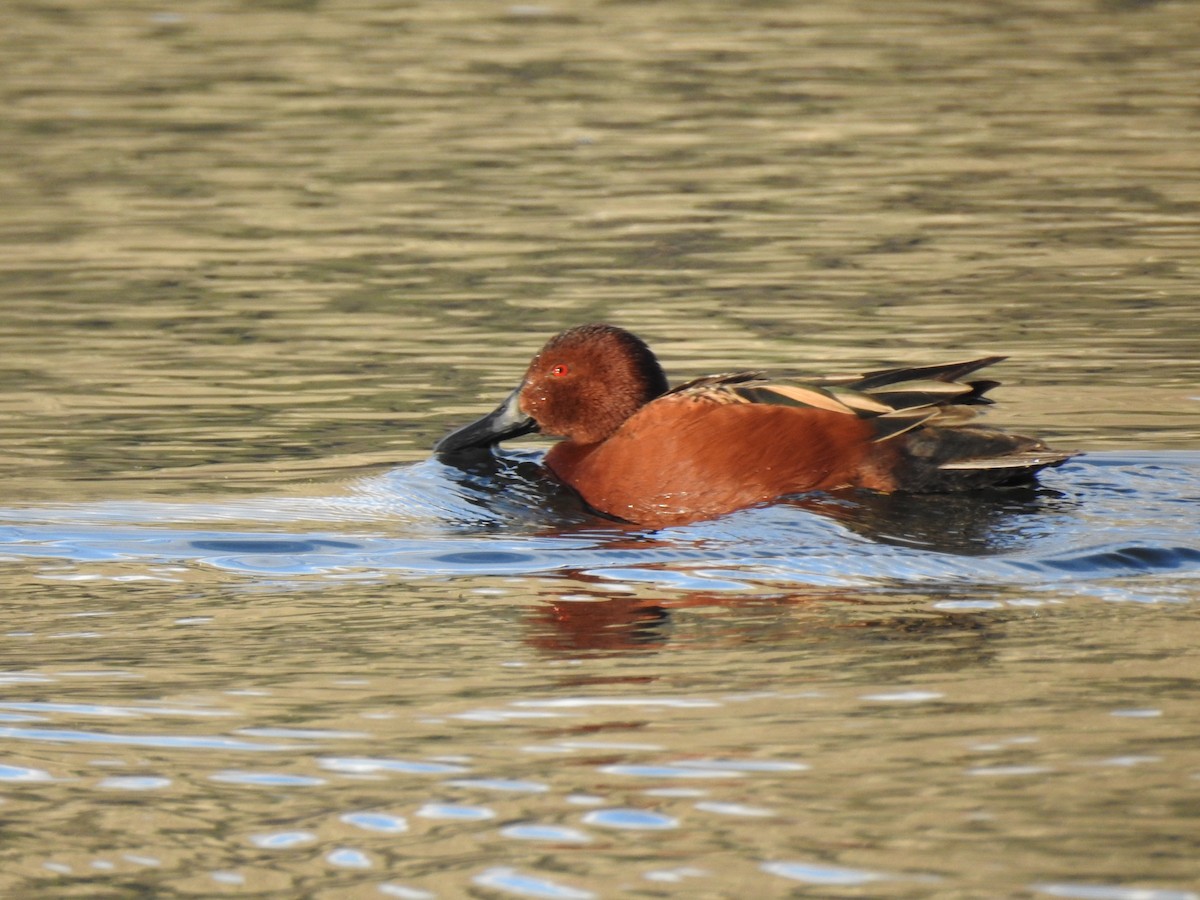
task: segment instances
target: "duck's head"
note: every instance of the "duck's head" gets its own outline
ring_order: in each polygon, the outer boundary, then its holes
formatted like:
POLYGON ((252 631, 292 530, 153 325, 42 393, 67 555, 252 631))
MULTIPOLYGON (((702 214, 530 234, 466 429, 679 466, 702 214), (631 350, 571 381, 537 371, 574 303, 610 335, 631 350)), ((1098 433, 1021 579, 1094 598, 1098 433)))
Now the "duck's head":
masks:
POLYGON ((667 380, 654 354, 642 340, 621 328, 604 324, 590 324, 569 329, 553 337, 532 360, 520 384, 492 413, 449 434, 435 445, 435 453, 448 454, 491 446, 507 439, 535 431, 562 437, 579 444, 593 444, 607 439, 639 408, 667 390, 667 380))

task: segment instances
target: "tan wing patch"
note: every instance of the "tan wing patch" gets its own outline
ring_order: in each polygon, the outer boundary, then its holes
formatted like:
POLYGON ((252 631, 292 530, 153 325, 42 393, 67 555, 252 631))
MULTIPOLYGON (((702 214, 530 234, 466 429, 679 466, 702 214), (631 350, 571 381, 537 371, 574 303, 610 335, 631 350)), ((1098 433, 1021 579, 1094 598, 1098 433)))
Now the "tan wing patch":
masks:
POLYGON ((794 385, 766 383, 761 385, 735 387, 732 391, 742 398, 743 402, 793 406, 821 409, 846 414, 855 414, 855 410, 825 390, 804 385, 794 385))

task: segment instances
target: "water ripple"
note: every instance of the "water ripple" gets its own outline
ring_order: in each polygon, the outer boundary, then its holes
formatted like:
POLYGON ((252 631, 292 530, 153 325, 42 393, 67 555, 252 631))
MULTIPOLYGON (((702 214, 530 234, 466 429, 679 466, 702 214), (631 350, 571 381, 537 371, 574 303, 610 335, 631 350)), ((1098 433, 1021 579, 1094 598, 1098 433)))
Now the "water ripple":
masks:
POLYGON ((460 820, 465 821, 477 821, 490 819, 495 817, 495 812, 485 807, 435 803, 429 803, 421 807, 415 814, 423 818, 460 820))
POLYGON ((316 786, 326 784, 325 779, 308 776, 302 776, 285 773, 267 772, 223 771, 209 776, 210 780, 220 782, 255 786, 278 787, 295 787, 316 786))
POLYGON ((563 843, 588 843, 592 839, 583 832, 567 827, 554 825, 518 824, 502 828, 501 835, 514 839, 563 843))
POLYGON ((713 768, 706 768, 660 765, 615 764, 603 767, 599 770, 607 774, 625 775, 650 778, 722 778, 737 777, 738 773, 733 771, 713 768))
POLYGON ((155 735, 115 734, 58 729, 35 729, 8 727, 0 727, 0 738, 8 738, 57 742, 107 744, 166 748, 209 749, 266 752, 290 751, 302 748, 289 744, 258 744, 231 738, 182 735, 155 735))
POLYGON ((326 858, 332 865, 343 868, 367 869, 373 867, 370 858, 364 852, 351 848, 337 848, 327 853, 326 858))
POLYGON ((869 871, 802 862, 780 861, 763 863, 761 868, 768 873, 797 881, 813 884, 847 886, 861 885, 885 879, 889 876, 869 871))
POLYGON ((534 793, 541 793, 550 790, 547 785, 537 782, 496 778, 481 778, 479 779, 459 779, 446 782, 447 785, 459 787, 474 788, 496 791, 534 793))
POLYGON ((1108 885, 1096 885, 1064 883, 1056 884, 1031 884, 1031 890, 1052 896, 1074 900, 1200 900, 1200 894, 1190 891, 1182 891, 1165 889, 1131 888, 1108 885))
POLYGON ((0 764, 0 781, 16 781, 20 782, 49 781, 54 780, 50 774, 42 770, 20 766, 4 765, 0 764))
POLYGON ((539 876, 523 873, 509 867, 494 867, 484 871, 472 879, 474 883, 484 888, 536 898, 550 898, 550 900, 590 900, 596 896, 593 892, 564 885, 539 876))
POLYGON ((586 814, 583 819, 586 824, 615 829, 648 830, 658 830, 678 828, 678 820, 669 816, 649 811, 624 808, 613 808, 593 811, 586 814))
MULTIPOLYGON (((867 586, 910 582, 948 584, 1078 584, 1114 600, 1191 602, 1192 592, 1137 591, 1136 582, 1104 582, 1120 576, 1200 576, 1200 541, 1175 510, 1180 494, 1200 494, 1200 453, 1117 456, 1094 454, 1048 476, 1052 486, 1016 499, 968 496, 865 496, 858 500, 813 500, 741 511, 715 520, 646 534, 607 523, 588 523, 566 516, 548 498, 544 509, 507 503, 502 490, 485 494, 495 508, 464 523, 444 500, 461 494, 463 474, 432 460, 361 481, 347 497, 268 498, 223 504, 103 504, 1 510, 0 551, 10 556, 54 558, 82 565, 136 561, 153 566, 189 561, 251 576, 377 577, 387 573, 442 575, 576 573, 605 582, 649 583, 680 590, 737 591, 760 585, 867 586), (390 533, 354 534, 327 531, 279 533, 270 526, 303 520, 394 524, 390 533), (259 521, 258 531, 188 531, 167 522, 259 521), (1119 540, 1111 539, 1113 521, 1128 523, 1119 540), (1155 478, 1141 477, 1153 467, 1155 478)), ((60 570, 45 577, 66 577, 74 573, 60 570)), ((528 454, 512 465, 530 465, 528 454)))
POLYGON ((96 786, 103 789, 139 791, 155 790, 169 786, 172 782, 170 778, 151 776, 116 776, 103 779, 96 786))
POLYGON ((436 895, 426 891, 392 883, 383 883, 378 886, 378 891, 385 896, 402 898, 402 900, 436 900, 436 895))
POLYGON ((411 774, 456 774, 468 771, 465 767, 443 763, 429 762, 420 762, 396 759, 357 757, 333 758, 321 758, 316 761, 320 767, 332 771, 350 774, 367 774, 379 772, 397 772, 411 774))
POLYGON ((316 835, 310 832, 302 831, 284 831, 250 836, 250 842, 259 847, 266 849, 286 849, 311 843, 316 840, 316 835))
POLYGON ((408 831, 408 824, 404 817, 385 813, 365 812, 345 813, 340 817, 341 821, 369 831, 389 833, 402 833, 408 831))
POLYGON ((758 818, 764 818, 776 815, 774 811, 765 808, 733 803, 706 802, 697 802, 694 808, 698 810, 737 817, 758 818))
POLYGON ((691 767, 708 770, 718 770, 737 773, 746 772, 794 772, 805 771, 810 768, 807 764, 798 762, 778 760, 700 759, 678 761, 675 765, 684 768, 691 767))
POLYGON ((516 701, 511 705, 519 707, 552 708, 628 707, 663 707, 679 709, 714 708, 722 706, 720 702, 699 698, 665 697, 562 697, 562 698, 516 701))

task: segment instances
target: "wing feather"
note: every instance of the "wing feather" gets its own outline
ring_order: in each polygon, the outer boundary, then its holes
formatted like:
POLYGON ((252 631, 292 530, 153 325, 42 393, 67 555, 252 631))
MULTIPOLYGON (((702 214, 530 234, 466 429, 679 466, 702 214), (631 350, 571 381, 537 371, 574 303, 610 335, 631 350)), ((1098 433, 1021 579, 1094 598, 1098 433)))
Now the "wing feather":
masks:
POLYGON ((974 415, 970 407, 993 402, 983 395, 999 383, 992 381, 959 381, 966 375, 1005 359, 999 355, 942 364, 884 369, 857 376, 836 376, 787 382, 773 381, 760 371, 730 372, 693 379, 671 390, 668 395, 722 404, 738 403, 778 405, 825 410, 870 420, 876 431, 875 441, 883 441, 932 422, 947 424, 964 420, 974 415))

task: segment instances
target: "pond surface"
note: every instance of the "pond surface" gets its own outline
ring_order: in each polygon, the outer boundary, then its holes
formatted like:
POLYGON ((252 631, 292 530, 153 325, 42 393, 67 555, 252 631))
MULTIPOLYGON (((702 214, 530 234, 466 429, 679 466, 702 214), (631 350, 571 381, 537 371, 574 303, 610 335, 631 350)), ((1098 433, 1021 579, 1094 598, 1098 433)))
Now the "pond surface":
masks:
POLYGON ((1141 900, 1200 899, 1200 327, 1200 181, 1196 180, 1200 20, 1188 2, 724 3, 122 3, 14 4, 1 30, 0 219, 0 582, 6 621, 0 632, 0 894, 17 897, 1030 897, 1141 900), (428 456, 439 436, 496 405, 549 334, 584 321, 614 321, 646 337, 674 380, 748 367, 811 375, 1006 353, 988 421, 1086 452, 1027 491, 957 498, 811 497, 680 528, 647 531, 590 518, 538 468, 544 441, 515 442, 493 461, 456 469, 428 456))

